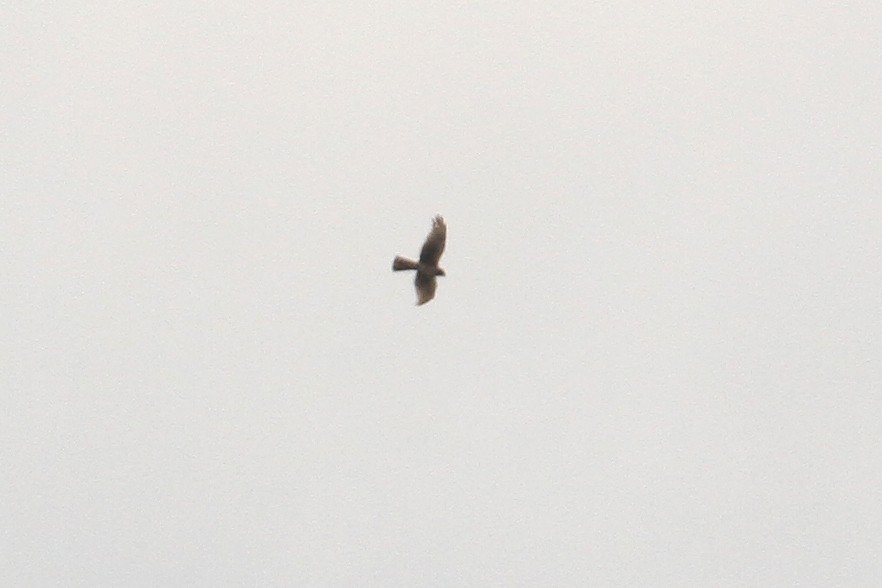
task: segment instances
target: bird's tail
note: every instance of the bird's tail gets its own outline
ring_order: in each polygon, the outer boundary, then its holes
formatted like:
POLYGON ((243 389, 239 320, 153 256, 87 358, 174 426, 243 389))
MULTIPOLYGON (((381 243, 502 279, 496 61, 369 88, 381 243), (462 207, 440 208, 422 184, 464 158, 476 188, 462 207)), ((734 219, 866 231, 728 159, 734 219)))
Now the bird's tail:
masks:
POLYGON ((418 263, 409 259, 397 255, 394 259, 392 267, 393 271, 410 270, 415 270, 419 268, 418 263))

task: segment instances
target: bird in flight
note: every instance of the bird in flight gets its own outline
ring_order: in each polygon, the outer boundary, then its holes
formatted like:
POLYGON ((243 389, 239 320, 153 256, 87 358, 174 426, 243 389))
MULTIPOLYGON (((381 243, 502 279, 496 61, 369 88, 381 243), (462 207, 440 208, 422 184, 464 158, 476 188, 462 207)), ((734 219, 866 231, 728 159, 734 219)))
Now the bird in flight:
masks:
POLYGON ((414 281, 417 295, 417 305, 422 305, 434 298, 436 287, 436 276, 446 276, 445 272, 437 265, 444 250, 446 241, 446 225, 441 215, 436 215, 433 220, 432 227, 422 247, 418 262, 399 256, 395 256, 392 267, 393 271, 416 270, 416 276, 414 281))

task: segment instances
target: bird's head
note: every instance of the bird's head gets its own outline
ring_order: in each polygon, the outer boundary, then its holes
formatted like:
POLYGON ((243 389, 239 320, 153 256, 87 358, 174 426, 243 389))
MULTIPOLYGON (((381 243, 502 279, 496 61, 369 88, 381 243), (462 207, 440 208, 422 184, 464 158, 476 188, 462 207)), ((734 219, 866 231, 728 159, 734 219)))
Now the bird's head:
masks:
POLYGON ((441 276, 446 276, 446 274, 444 270, 439 267, 436 270, 436 275, 441 276))

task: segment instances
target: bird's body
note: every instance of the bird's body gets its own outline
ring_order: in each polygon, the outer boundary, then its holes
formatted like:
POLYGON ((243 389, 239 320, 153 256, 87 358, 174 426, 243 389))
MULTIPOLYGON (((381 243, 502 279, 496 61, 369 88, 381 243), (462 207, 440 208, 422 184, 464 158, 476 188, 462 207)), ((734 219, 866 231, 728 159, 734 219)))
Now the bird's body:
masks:
POLYGON ((446 225, 441 215, 436 215, 433 220, 433 226, 421 250, 419 261, 414 261, 397 255, 393 261, 393 271, 416 270, 415 285, 418 299, 416 304, 421 305, 431 300, 434 296, 436 288, 436 276, 442 276, 446 275, 444 271, 438 264, 446 243, 446 225))

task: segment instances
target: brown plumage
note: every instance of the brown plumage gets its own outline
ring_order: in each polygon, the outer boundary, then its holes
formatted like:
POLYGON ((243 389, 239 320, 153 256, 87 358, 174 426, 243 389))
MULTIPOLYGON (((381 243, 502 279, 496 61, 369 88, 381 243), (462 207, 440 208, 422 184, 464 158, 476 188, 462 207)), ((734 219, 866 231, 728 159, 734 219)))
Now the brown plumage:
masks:
POLYGON ((395 257, 393 263, 393 271, 410 270, 416 270, 415 284, 417 295, 417 304, 421 305, 431 300, 434 296, 436 288, 436 276, 444 276, 446 272, 437 265, 444 250, 446 241, 446 225, 441 215, 436 215, 433 220, 432 229, 423 244, 418 262, 399 256, 395 257))

